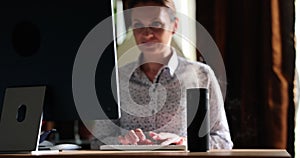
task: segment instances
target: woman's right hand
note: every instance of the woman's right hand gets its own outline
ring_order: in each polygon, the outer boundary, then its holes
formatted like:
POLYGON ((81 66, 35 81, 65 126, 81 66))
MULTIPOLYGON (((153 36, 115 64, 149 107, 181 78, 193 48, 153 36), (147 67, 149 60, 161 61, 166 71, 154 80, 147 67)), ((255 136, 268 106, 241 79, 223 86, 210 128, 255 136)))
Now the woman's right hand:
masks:
POLYGON ((142 130, 138 128, 139 129, 131 130, 126 134, 123 136, 119 136, 118 139, 119 142, 124 145, 142 145, 153 144, 153 142, 149 139, 147 139, 145 134, 142 130))

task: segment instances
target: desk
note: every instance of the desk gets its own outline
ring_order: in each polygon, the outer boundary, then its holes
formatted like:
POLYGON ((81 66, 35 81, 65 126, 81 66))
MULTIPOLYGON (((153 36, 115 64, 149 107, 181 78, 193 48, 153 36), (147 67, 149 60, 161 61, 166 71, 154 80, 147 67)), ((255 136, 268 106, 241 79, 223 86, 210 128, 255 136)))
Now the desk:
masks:
POLYGON ((106 157, 115 158, 129 158, 127 157, 134 158, 185 158, 189 157, 198 158, 210 158, 214 157, 231 158, 236 158, 240 157, 245 158, 262 158, 260 157, 269 158, 289 158, 290 156, 286 150, 246 150, 240 149, 242 150, 216 150, 208 152, 188 152, 176 151, 172 152, 168 151, 151 151, 147 152, 127 151, 85 151, 81 150, 77 151, 63 151, 58 153, 54 153, 26 154, 0 154, 0 157, 19 157, 17 158, 24 157, 28 158, 30 157, 37 158, 41 157, 42 158, 86 158, 102 158, 106 157))

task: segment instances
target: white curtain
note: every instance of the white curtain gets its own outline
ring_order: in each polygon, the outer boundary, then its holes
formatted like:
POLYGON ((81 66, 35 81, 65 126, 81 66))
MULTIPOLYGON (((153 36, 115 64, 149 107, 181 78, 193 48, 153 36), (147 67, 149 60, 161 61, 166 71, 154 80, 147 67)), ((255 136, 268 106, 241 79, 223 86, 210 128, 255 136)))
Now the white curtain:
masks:
POLYGON ((300 68, 300 54, 299 56, 300 50, 300 9, 300 0, 296 0, 295 3, 295 8, 296 6, 295 13, 296 14, 295 21, 295 27, 296 45, 296 60, 295 84, 295 102, 296 106, 295 111, 296 123, 295 128, 295 157, 296 157, 300 158, 300 151, 296 149, 300 147, 300 115, 299 110, 300 84, 299 86, 300 80, 299 76, 300 68))
POLYGON ((176 35, 175 34, 174 39, 176 43, 182 51, 183 55, 187 58, 191 60, 196 60, 196 23, 186 23, 186 21, 191 22, 196 22, 196 1, 194 0, 174 0, 177 11, 177 13, 179 17, 179 28, 176 35), (195 35, 195 36, 191 37, 190 36, 188 40, 185 36, 185 35, 189 35, 191 34, 195 35), (187 18, 191 19, 189 20, 185 19, 187 18))

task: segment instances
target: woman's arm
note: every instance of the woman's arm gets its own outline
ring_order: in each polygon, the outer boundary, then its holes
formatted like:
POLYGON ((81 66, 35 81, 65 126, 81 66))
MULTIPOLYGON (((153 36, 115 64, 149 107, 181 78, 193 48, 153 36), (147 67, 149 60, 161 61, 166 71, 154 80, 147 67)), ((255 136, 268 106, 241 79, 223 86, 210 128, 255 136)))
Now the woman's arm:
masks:
POLYGON ((227 120, 224 107, 224 103, 222 95, 219 84, 215 76, 213 71, 209 67, 209 93, 210 99, 209 97, 210 113, 210 139, 209 143, 210 145, 210 149, 232 149, 233 145, 230 134, 227 120))
POLYGON ((120 130, 118 126, 117 125, 119 124, 119 120, 97 120, 93 122, 92 134, 93 136, 90 141, 91 145, 91 149, 94 149, 99 150, 99 147, 102 145, 108 144, 109 145, 119 144, 118 140, 118 136, 120 132, 120 130))

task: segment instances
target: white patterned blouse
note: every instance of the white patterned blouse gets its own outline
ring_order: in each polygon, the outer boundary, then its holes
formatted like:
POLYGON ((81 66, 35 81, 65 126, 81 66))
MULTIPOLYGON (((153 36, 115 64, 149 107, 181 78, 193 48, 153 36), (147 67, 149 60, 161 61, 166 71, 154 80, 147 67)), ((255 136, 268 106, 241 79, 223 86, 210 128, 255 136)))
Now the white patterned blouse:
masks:
POLYGON ((224 108, 224 104, 221 91, 217 80, 214 73, 210 67, 202 63, 189 61, 177 55, 173 48, 171 59, 160 70, 152 83, 140 68, 144 57, 141 54, 138 60, 119 68, 120 102, 121 100, 121 118, 117 120, 100 120, 96 121, 92 132, 94 136, 91 142, 91 149, 99 149, 99 145, 103 144, 118 144, 117 137, 118 135, 127 133, 130 130, 139 128, 147 133, 148 131, 173 133, 183 137, 187 137, 186 94, 187 88, 207 88, 209 92, 210 120, 210 130, 209 139, 210 149, 231 149, 233 145, 230 134, 224 108))

